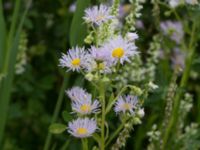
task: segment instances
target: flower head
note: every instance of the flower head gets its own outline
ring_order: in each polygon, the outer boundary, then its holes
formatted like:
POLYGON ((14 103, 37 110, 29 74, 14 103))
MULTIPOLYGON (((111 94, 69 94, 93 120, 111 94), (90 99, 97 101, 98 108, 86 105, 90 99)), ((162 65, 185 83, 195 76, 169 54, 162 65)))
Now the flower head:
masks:
POLYGON ((85 12, 85 16, 83 17, 84 19, 87 23, 91 23, 96 25, 100 25, 105 22, 106 22, 114 17, 111 15, 110 14, 110 8, 104 5, 100 5, 99 7, 97 6, 95 6, 91 8, 86 9, 85 12))
POLYGON ((181 41, 184 35, 183 28, 182 24, 179 22, 173 21, 175 22, 171 21, 164 21, 166 22, 162 22, 160 25, 161 29, 164 33, 164 34, 169 36, 171 40, 175 41, 178 45, 181 41))
POLYGON ((100 104, 96 99, 93 103, 90 96, 90 99, 81 100, 75 101, 72 102, 72 107, 73 111, 74 111, 83 115, 89 114, 97 112, 100 105, 100 104))
POLYGON ((93 119, 85 118, 81 119, 83 118, 78 118, 78 119, 73 121, 69 123, 68 128, 68 132, 74 136, 79 138, 83 138, 92 136, 92 135, 95 131, 97 129, 97 125, 95 120, 93 119))
POLYGON ((69 97, 72 101, 82 101, 86 100, 91 99, 92 95, 91 97, 91 94, 88 93, 83 89, 79 87, 74 87, 70 90, 69 90, 66 92, 69 97))
POLYGON ((96 62, 96 68, 94 68, 101 71, 99 72, 106 73, 110 73, 111 71, 112 64, 110 60, 109 62, 109 56, 107 52, 106 53, 105 49, 101 48, 97 48, 93 46, 92 48, 91 46, 90 52, 91 56, 96 62))
POLYGON ((115 105, 115 108, 114 109, 116 113, 123 112, 123 113, 127 112, 134 113, 134 110, 132 109, 136 108, 136 107, 138 100, 136 96, 126 95, 128 96, 120 96, 115 105))
POLYGON ((68 67, 69 69, 70 70, 75 71, 79 71, 81 69, 85 69, 86 65, 89 63, 90 59, 89 55, 88 54, 84 49, 85 48, 74 47, 76 48, 71 49, 67 52, 67 56, 66 54, 62 54, 62 58, 60 60, 60 66, 64 67, 68 67))
POLYGON ((126 61, 130 62, 129 58, 137 54, 136 48, 137 50, 137 48, 133 42, 130 42, 124 39, 120 36, 116 37, 118 38, 112 39, 108 42, 108 43, 103 46, 103 48, 107 54, 108 58, 109 58, 108 61, 114 63, 115 65, 118 61, 119 62, 122 64, 126 61))
POLYGON ((174 8, 181 4, 181 0, 169 0, 169 5, 173 8, 174 8))

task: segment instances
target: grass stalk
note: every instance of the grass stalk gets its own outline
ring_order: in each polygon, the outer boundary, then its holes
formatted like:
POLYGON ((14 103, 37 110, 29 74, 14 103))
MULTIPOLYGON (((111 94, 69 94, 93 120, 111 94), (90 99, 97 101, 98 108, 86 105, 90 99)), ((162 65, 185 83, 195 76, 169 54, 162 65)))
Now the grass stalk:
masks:
MULTIPOLYGON (((0 0, 0 34, 1 32, 0 37, 0 75, 4 74, 3 73, 2 71, 3 65, 5 46, 6 36, 6 27, 3 11, 2 0, 0 0)), ((0 82, 1 84, 1 80, 0 82)))
MULTIPOLYGON (((65 76, 64 79, 59 95, 59 97, 58 97, 56 105, 54 110, 53 115, 51 122, 51 124, 56 122, 57 119, 60 111, 63 100, 64 95, 66 87, 67 87, 67 85, 69 78, 69 74, 65 76)), ((49 131, 48 133, 45 141, 44 150, 49 150, 51 142, 52 136, 52 135, 49 131)))
POLYGON ((189 55, 185 62, 186 66, 181 79, 180 86, 179 86, 181 91, 177 92, 177 93, 174 100, 174 105, 172 115, 170 119, 169 123, 166 129, 166 131, 163 138, 163 150, 167 149, 166 148, 167 143, 170 135, 174 126, 178 119, 178 113, 180 105, 182 94, 184 93, 183 89, 186 87, 189 77, 190 70, 191 68, 194 55, 195 51, 195 39, 194 39, 196 32, 196 24, 194 23, 193 22, 192 31, 190 42, 188 48, 190 51, 189 50, 189 55))
MULTIPOLYGON (((7 68, 8 71, 5 77, 2 81, 0 87, 0 115, 1 113, 0 122, 0 148, 1 148, 3 141, 3 137, 6 121, 8 108, 9 106, 10 97, 12 88, 12 83, 14 76, 15 70, 15 66, 16 58, 18 50, 18 46, 20 35, 24 22, 26 16, 28 11, 29 7, 27 7, 24 12, 19 23, 19 25, 17 29, 16 30, 16 34, 12 36, 14 36, 13 40, 10 44, 10 57, 9 62, 7 68)), ((15 7, 18 7, 18 5, 17 3, 15 7)))

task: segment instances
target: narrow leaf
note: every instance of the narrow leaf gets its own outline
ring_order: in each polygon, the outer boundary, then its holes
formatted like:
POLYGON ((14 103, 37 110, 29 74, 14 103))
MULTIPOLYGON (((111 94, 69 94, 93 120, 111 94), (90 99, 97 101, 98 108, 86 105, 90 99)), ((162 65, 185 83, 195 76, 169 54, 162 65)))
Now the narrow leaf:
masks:
POLYGON ((72 116, 68 113, 70 112, 64 111, 62 112, 62 116, 65 122, 68 122, 72 120, 72 116))
POLYGON ((83 18, 84 14, 84 10, 89 6, 90 2, 90 0, 78 0, 77 3, 76 13, 74 15, 71 26, 70 33, 70 42, 71 46, 79 45, 79 46, 83 45, 85 36, 86 36, 87 33, 86 30, 87 32, 86 28, 87 30, 86 24, 84 24, 83 18))
POLYGON ((65 131, 66 129, 66 125, 57 123, 50 125, 49 129, 49 133, 50 132, 54 134, 59 134, 65 131))
POLYGON ((0 0, 0 76, 2 72, 3 62, 4 59, 2 58, 5 58, 4 53, 5 44, 6 42, 5 43, 6 35, 6 27, 4 17, 2 4, 2 0, 0 0))

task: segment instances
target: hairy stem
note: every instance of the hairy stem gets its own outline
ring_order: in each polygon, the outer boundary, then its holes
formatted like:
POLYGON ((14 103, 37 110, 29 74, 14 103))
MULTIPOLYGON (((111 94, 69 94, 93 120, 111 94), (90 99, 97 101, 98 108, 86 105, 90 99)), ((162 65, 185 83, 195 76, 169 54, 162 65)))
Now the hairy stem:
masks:
POLYGON ((104 150, 105 148, 105 114, 106 116, 105 109, 105 92, 103 83, 101 83, 100 88, 100 97, 102 105, 102 110, 101 125, 101 150, 104 150))

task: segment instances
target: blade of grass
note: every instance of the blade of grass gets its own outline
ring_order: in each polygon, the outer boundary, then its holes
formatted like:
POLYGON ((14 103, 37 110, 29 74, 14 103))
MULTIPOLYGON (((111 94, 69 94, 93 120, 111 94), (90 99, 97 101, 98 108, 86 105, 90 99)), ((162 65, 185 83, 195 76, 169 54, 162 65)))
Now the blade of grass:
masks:
POLYGON ((84 12, 85 9, 89 6, 90 2, 90 0, 78 0, 77 3, 76 13, 74 15, 71 26, 70 33, 70 42, 71 46, 77 45, 82 46, 84 44, 84 40, 83 40, 85 37, 87 33, 86 30, 87 29, 86 25, 83 20, 84 12))
MULTIPOLYGON (((63 100, 64 95, 66 87, 67 87, 70 76, 70 74, 67 74, 64 78, 64 79, 59 95, 56 105, 54 110, 53 115, 51 122, 51 124, 55 122, 56 122, 57 119, 60 111, 63 100)), ((52 137, 52 135, 49 131, 48 133, 45 141, 44 150, 49 150, 52 137)))
POLYGON ((22 16, 18 27, 16 31, 17 31, 14 38, 12 39, 14 39, 12 43, 9 44, 11 44, 10 49, 11 52, 10 55, 9 63, 7 67, 8 67, 8 71, 6 76, 2 81, 2 85, 0 88, 0 115, 1 113, 0 122, 0 147, 2 146, 3 136, 6 122, 7 114, 10 98, 12 87, 12 83, 14 76, 15 70, 15 66, 16 58, 18 50, 19 37, 24 23, 25 18, 27 14, 29 7, 26 7, 26 8, 22 16))
POLYGON ((12 43, 15 41, 13 41, 16 30, 18 15, 19 17, 20 2, 21 2, 20 0, 16 0, 15 5, 14 12, 12 17, 12 21, 9 33, 8 34, 8 38, 6 42, 7 42, 6 49, 4 67, 4 72, 7 74, 9 67, 8 68, 10 61, 9 62, 11 55, 11 53, 10 55, 12 48, 11 50, 12 43))
MULTIPOLYGON (((2 0, 0 0, 0 75, 2 72, 3 63, 4 53, 5 44, 6 34, 6 26, 4 17, 2 4, 2 0)), ((1 84, 1 80, 0 82, 1 84)))

